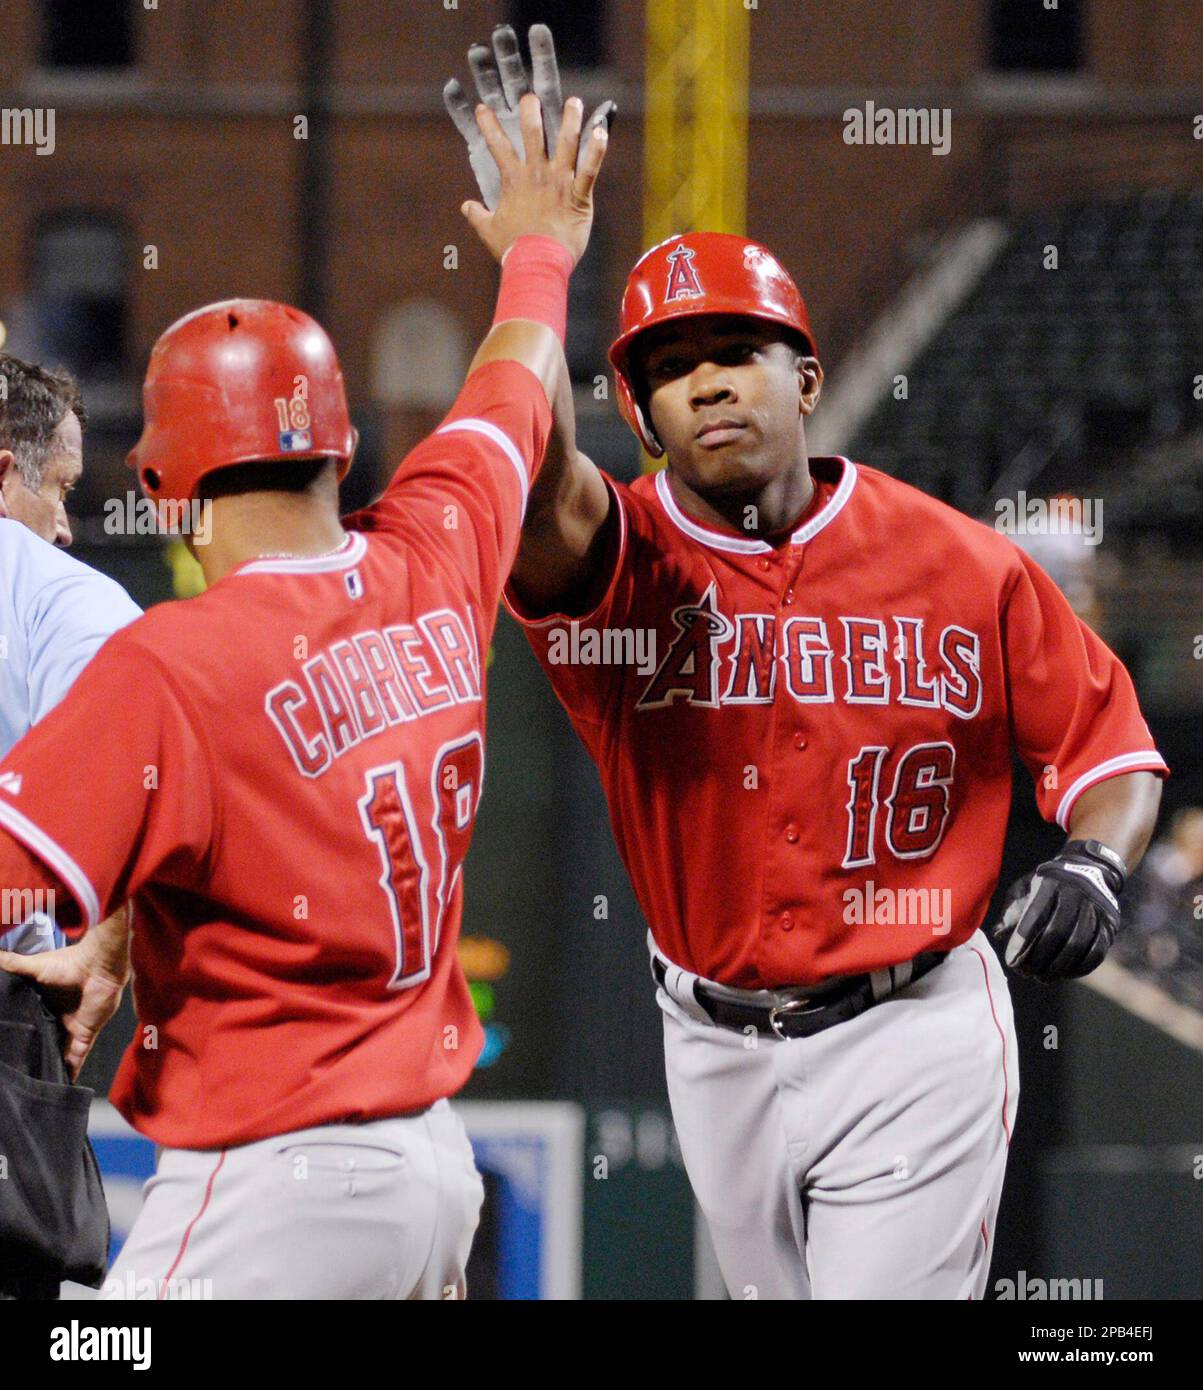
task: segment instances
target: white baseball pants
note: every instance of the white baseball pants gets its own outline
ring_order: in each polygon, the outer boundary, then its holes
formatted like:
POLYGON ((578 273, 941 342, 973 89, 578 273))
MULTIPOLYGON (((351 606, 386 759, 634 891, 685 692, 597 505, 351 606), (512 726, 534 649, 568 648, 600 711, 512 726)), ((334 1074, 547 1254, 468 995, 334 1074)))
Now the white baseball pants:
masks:
POLYGON ((657 989, 664 1020, 667 1086, 686 1171, 707 1221, 724 1281, 732 1298, 817 1299, 981 1299, 986 1289, 994 1227, 1019 1092, 1016 1044, 1011 1004, 1003 969, 980 930, 935 970, 856 1017, 809 1038, 783 1040, 716 1027, 678 983, 675 997, 657 989))
POLYGON ((163 1149, 155 1175, 146 1184, 142 1209, 101 1290, 100 1298, 331 1299, 448 1299, 464 1297, 464 1273, 483 1198, 483 1187, 463 1124, 444 1099, 424 1113, 357 1124, 315 1127, 220 1151, 163 1149))

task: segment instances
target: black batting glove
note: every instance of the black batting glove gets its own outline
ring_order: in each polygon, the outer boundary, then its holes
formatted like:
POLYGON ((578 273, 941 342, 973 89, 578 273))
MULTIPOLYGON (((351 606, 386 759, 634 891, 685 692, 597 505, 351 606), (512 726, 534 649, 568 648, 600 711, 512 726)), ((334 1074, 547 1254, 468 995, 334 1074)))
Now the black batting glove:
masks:
POLYGON ((1119 855, 1095 839, 1068 842, 1059 854, 1016 882, 1009 891, 1002 921, 995 929, 995 937, 1008 937, 1004 961, 1019 973, 1044 981, 1082 977, 1102 963, 1120 928, 1119 896, 1127 878, 1127 868, 1119 855))

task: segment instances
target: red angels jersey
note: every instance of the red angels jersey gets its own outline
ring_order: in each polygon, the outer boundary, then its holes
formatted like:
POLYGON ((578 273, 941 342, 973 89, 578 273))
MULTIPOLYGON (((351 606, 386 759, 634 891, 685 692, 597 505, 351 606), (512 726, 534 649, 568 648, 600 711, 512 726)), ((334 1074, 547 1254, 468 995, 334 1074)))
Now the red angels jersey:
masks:
POLYGON ((1033 773, 1041 813, 1064 827, 1079 795, 1102 778, 1139 769, 1165 773, 1123 665, 1077 617, 1047 575, 1006 538, 897 480, 843 458, 811 459, 816 496, 787 539, 779 545, 702 525, 680 510, 664 472, 612 487, 621 535, 613 574, 597 608, 580 619, 526 614, 512 590, 506 597, 601 774, 617 844, 658 947, 671 962, 711 979, 743 989, 814 983, 834 975, 873 970, 965 941, 981 923, 997 879, 1011 795, 1013 748, 1033 773))
POLYGON ((111 1099, 136 1127, 164 1146, 215 1149, 327 1122, 370 1119, 415 1109, 457 1091, 473 1068, 483 1037, 455 951, 461 916, 461 866, 471 835, 484 773, 485 656, 494 626, 502 583, 515 555, 528 486, 546 445, 552 417, 539 379, 518 363, 497 361, 472 374, 442 426, 407 456, 381 500, 345 522, 351 532, 338 552, 316 559, 264 558, 244 564, 196 599, 157 606, 103 648, 62 704, 9 754, 0 773, 0 825, 58 876, 90 925, 134 898, 133 957, 138 1030, 120 1066, 111 1099))

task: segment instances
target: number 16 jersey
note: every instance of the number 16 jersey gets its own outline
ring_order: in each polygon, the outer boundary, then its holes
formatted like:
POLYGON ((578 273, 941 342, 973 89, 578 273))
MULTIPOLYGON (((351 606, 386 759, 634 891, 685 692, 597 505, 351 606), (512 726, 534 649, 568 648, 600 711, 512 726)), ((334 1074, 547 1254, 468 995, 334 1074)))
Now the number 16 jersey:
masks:
POLYGON ((1008 539, 895 479, 842 458, 811 459, 815 498, 780 545, 703 525, 682 511, 665 472, 611 488, 620 536, 610 582, 596 610, 578 620, 526 612, 512 589, 506 597, 600 772, 618 846, 658 947, 674 964, 722 983, 750 989, 817 982, 830 976, 874 970, 965 941, 981 923, 997 879, 1010 801, 1013 748, 1033 773, 1041 814, 1064 827, 1081 792, 1106 777, 1143 769, 1165 773, 1122 663, 1077 617, 1049 577, 1008 539))

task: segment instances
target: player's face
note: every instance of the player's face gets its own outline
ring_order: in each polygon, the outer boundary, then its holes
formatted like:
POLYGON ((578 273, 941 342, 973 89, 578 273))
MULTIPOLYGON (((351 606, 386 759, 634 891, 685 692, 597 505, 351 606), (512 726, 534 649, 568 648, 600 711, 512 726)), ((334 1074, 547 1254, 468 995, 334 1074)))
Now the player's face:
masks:
POLYGON ((800 460, 801 420, 817 399, 821 372, 815 359, 802 357, 774 325, 732 316, 699 316, 652 331, 641 344, 640 371, 648 389, 652 424, 672 467, 686 484, 701 495, 739 492, 762 486, 800 460))
POLYGON ((51 439, 40 487, 35 490, 28 487, 21 477, 10 454, 0 455, 9 462, 0 480, 0 513, 24 525, 45 540, 64 546, 71 545, 72 535, 65 503, 82 472, 82 432, 78 418, 70 410, 56 429, 51 439))

